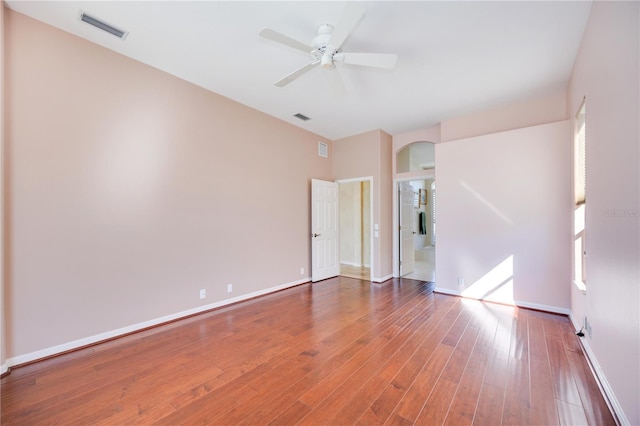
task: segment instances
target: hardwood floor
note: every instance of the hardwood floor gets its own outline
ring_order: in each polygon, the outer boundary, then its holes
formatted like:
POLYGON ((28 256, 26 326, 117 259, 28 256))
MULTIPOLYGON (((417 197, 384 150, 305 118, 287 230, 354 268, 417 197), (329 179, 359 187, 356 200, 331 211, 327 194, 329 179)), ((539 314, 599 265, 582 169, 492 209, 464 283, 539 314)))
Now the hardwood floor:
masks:
POLYGON ((532 425, 615 425, 567 317, 432 293, 433 284, 403 278, 380 284, 341 277, 313 284, 307 284, 19 368, 1 380, 1 424, 57 424, 151 424, 336 425, 407 424, 488 425, 509 424, 532 425))

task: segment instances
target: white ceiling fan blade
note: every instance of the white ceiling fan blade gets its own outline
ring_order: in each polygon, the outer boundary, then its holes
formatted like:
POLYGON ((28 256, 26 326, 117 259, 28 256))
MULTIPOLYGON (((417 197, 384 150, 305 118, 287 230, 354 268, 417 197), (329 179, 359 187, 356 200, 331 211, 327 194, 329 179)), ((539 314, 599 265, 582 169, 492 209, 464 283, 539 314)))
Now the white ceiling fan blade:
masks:
POLYGON ((351 32, 356 26, 360 20, 364 15, 365 11, 364 7, 358 4, 349 2, 345 8, 331 35, 329 45, 333 46, 335 49, 339 49, 351 32))
POLYGON ((381 68, 392 69, 396 66, 397 59, 397 55, 393 54, 367 53, 339 53, 333 56, 334 61, 347 64, 381 68))
POLYGON ((286 76, 280 80, 273 84, 278 87, 283 87, 290 83, 299 77, 312 69, 317 66, 321 62, 318 60, 314 60, 286 76))
POLYGON ((314 50, 314 48, 304 43, 300 42, 285 35, 277 32, 267 28, 263 28, 259 33, 260 36, 266 39, 271 40, 302 51, 306 53, 309 53, 314 50))

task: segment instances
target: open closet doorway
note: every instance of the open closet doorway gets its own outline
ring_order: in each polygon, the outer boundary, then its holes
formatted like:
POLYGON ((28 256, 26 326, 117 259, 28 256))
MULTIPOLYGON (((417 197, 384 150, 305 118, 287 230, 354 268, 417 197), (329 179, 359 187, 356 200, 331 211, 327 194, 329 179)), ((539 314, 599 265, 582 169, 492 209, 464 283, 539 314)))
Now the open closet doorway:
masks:
POLYGON ((407 278, 435 282, 435 182, 433 178, 399 182, 399 196, 400 240, 400 276, 407 278))
POLYGON ((435 145, 430 142, 414 142, 406 146, 397 152, 396 159, 396 172, 395 177, 397 184, 395 223, 397 231, 394 235, 397 242, 394 248, 394 252, 397 256, 394 261, 394 266, 397 276, 419 280, 435 282, 436 276, 435 266, 436 246, 436 220, 435 145))
POLYGON ((353 180, 339 181, 339 202, 340 252, 340 275, 348 277, 366 280, 370 280, 372 264, 371 235, 372 212, 371 203, 371 180, 353 180))

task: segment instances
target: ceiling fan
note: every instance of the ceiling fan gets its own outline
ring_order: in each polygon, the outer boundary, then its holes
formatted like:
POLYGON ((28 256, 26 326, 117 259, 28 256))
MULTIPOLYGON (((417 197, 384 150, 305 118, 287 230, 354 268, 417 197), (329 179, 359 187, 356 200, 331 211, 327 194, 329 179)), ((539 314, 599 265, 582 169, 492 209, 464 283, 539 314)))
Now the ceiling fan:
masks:
POLYGON ((262 29, 259 34, 263 38, 306 52, 311 55, 311 62, 294 71, 276 82, 274 86, 283 87, 319 65, 326 69, 335 69, 335 63, 339 63, 387 69, 392 69, 396 66, 397 55, 393 54, 365 53, 350 53, 341 51, 342 45, 364 15, 365 10, 362 6, 352 3, 347 6, 335 27, 329 24, 322 24, 317 30, 317 34, 310 45, 291 38, 268 28, 262 29))

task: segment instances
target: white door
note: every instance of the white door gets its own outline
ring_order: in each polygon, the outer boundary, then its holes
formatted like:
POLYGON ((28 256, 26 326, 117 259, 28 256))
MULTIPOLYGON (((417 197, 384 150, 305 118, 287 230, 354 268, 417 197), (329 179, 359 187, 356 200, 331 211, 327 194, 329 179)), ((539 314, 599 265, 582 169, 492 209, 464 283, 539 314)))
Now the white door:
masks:
POLYGON ((338 215, 338 183, 312 179, 312 228, 311 232, 312 246, 312 278, 313 282, 337 276, 340 272, 339 254, 338 215))
POLYGON ((409 182, 401 182, 399 186, 400 198, 400 277, 413 272, 414 266, 414 244, 413 240, 415 232, 413 227, 414 219, 414 192, 409 182))

